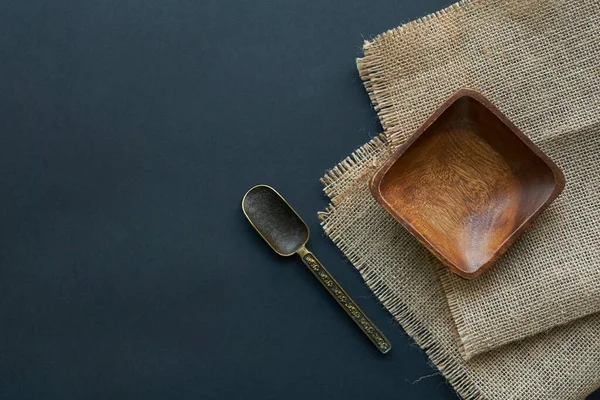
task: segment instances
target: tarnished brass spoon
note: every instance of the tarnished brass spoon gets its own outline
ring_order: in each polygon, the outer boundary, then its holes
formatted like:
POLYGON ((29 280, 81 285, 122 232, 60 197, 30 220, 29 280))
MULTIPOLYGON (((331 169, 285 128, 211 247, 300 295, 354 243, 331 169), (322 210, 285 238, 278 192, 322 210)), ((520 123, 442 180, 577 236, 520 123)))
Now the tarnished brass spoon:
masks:
POLYGON ((267 185, 259 185, 250 189, 242 199, 242 208, 247 218, 252 225, 276 253, 283 256, 289 256, 295 253, 299 255, 304 263, 312 273, 378 349, 381 353, 388 353, 391 349, 391 343, 369 319, 312 253, 305 246, 309 238, 309 231, 308 227, 295 211, 279 193, 267 185))

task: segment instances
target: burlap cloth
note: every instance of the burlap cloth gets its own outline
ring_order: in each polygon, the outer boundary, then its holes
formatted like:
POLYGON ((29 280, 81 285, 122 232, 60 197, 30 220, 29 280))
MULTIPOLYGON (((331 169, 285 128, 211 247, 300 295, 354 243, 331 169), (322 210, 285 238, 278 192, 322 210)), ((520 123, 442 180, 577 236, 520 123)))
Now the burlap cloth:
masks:
POLYGON ((600 2, 594 1, 525 0, 517 1, 472 0, 464 2, 381 35, 364 45, 365 58, 358 60, 359 70, 385 131, 331 170, 322 180, 332 204, 320 214, 324 230, 360 272, 369 286, 464 398, 568 399, 582 398, 600 386, 600 182, 600 2), (444 100, 463 86, 481 91, 561 167, 568 181, 564 192, 509 251, 483 277, 469 282, 453 275, 377 204, 368 191, 368 181, 378 166, 421 125, 444 100))

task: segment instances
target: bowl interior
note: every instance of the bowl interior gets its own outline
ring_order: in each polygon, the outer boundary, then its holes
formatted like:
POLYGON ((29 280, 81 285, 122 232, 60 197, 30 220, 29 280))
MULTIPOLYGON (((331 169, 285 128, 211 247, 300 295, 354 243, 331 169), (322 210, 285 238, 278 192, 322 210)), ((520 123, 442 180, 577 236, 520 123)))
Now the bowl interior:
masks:
POLYGON ((549 199, 556 187, 554 174, 549 165, 508 126, 488 108, 470 96, 463 96, 455 101, 407 147, 387 171, 379 183, 378 190, 385 205, 410 231, 447 265, 463 276, 469 277, 493 262, 494 258, 505 249, 505 245, 549 199))

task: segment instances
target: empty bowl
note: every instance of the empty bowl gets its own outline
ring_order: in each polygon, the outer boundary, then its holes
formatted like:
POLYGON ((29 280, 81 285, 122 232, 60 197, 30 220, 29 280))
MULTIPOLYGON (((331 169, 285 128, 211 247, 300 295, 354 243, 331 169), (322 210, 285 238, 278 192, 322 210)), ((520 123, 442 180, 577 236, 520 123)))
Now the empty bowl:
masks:
POLYGON ((425 123, 374 175, 370 184, 371 193, 385 209, 452 271, 465 278, 477 277, 490 267, 496 259, 508 249, 543 210, 560 194, 565 184, 564 176, 558 167, 529 139, 480 93, 470 90, 461 90, 449 98, 425 123))

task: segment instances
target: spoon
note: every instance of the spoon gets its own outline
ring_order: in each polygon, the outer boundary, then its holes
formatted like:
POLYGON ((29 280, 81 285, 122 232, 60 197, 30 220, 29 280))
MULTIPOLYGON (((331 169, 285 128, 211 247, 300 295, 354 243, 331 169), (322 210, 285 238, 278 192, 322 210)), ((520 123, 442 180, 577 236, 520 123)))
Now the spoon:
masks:
POLYGON ((391 344, 382 333, 369 319, 312 253, 305 246, 309 238, 309 228, 295 211, 277 191, 266 185, 257 185, 249 190, 242 199, 242 209, 247 218, 252 225, 275 252, 280 255, 287 256, 297 253, 311 272, 378 349, 382 353, 388 353, 391 349, 391 344))

